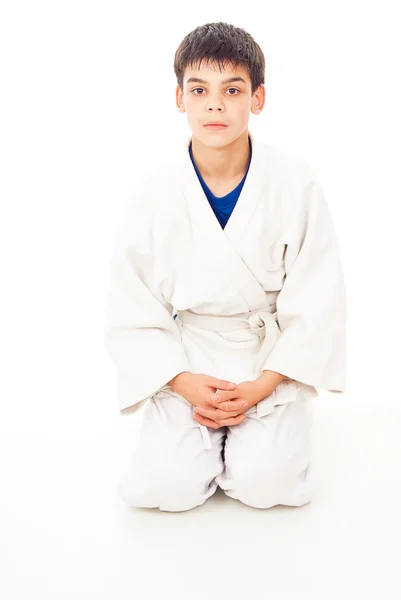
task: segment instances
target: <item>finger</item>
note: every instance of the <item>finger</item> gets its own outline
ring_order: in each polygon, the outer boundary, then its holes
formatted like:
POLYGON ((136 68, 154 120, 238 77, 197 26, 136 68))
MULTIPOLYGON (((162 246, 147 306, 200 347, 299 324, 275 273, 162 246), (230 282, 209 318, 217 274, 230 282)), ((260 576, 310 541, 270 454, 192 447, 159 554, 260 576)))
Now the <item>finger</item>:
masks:
POLYGON ((205 417, 209 418, 213 420, 219 420, 223 418, 235 417, 242 413, 242 411, 232 410, 234 411, 229 412, 218 409, 209 409, 202 406, 197 406, 195 409, 195 413, 200 414, 205 417))
POLYGON ((221 425, 220 425, 214 421, 203 416, 197 413, 194 413, 193 418, 198 422, 203 425, 204 425, 213 429, 217 429, 221 427, 221 425))
POLYGON ((213 429, 217 429, 224 426, 233 426, 241 424, 246 419, 245 415, 242 415, 234 417, 222 419, 215 421, 207 418, 199 414, 194 413, 194 419, 202 425, 204 425, 213 429))
POLYGON ((197 406, 195 409, 195 414, 200 415, 202 416, 213 420, 216 415, 217 411, 214 407, 209 409, 203 406, 197 406))
POLYGON ((230 400, 234 400, 237 399, 239 400, 238 396, 238 392, 234 391, 231 392, 219 390, 215 390, 217 391, 211 395, 207 400, 207 404, 218 407, 217 406, 222 402, 226 402, 230 400))
POLYGON ((232 408, 232 410, 224 410, 220 408, 213 408, 210 410, 203 406, 197 408, 201 408, 200 409, 199 413, 205 416, 214 420, 219 420, 223 418, 235 417, 245 412, 245 409, 239 409, 239 410, 232 408))
POLYGON ((239 392, 238 390, 228 391, 220 390, 216 390, 216 392, 212 395, 214 399, 218 402, 225 402, 231 400, 239 399, 239 392))
POLYGON ((223 390, 232 390, 236 388, 236 384, 227 380, 219 380, 221 379, 211 377, 211 384, 209 384, 215 388, 223 390))
POLYGON ((245 421, 246 420, 246 416, 242 414, 238 416, 230 418, 223 419, 219 419, 219 424, 221 424, 221 426, 229 426, 238 425, 245 421))
POLYGON ((204 407, 207 408, 209 407, 213 409, 217 409, 227 411, 232 411, 236 410, 239 412, 244 412, 248 410, 249 406, 248 402, 242 398, 237 398, 233 400, 216 401, 211 399, 204 401, 204 407))
POLYGON ((231 401, 218 403, 218 409, 221 410, 228 412, 235 411, 240 412, 242 413, 247 411, 249 407, 248 402, 243 400, 233 400, 231 401))

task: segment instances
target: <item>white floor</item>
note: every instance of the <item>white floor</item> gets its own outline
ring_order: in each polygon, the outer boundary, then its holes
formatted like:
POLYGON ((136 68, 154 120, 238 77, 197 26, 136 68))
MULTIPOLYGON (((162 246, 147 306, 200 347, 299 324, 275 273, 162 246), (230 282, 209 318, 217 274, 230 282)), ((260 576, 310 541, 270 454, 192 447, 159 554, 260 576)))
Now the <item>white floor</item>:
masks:
POLYGON ((93 423, 98 429, 90 434, 81 426, 68 435, 65 430, 34 434, 2 433, 0 448, 2 464, 0 506, 1 543, 0 558, 0 596, 1 600, 124 599, 191 600, 220 598, 338 600, 378 596, 387 600, 401 597, 400 555, 401 515, 400 415, 384 405, 362 408, 349 395, 314 398, 315 412, 313 452, 318 488, 313 502, 301 508, 280 506, 265 510, 251 508, 227 497, 219 490, 201 507, 179 514, 126 507, 118 497, 117 486, 128 455, 133 422, 119 415, 109 424, 93 423))

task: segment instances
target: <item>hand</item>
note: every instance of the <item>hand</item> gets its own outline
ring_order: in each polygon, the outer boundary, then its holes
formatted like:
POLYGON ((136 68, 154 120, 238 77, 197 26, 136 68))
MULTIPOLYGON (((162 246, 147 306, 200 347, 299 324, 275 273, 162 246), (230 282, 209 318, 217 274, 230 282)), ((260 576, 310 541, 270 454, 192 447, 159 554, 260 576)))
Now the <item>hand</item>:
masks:
POLYGON ((198 405, 195 410, 194 419, 201 424, 214 429, 217 429, 223 426, 230 426, 242 423, 247 418, 244 414, 247 410, 255 405, 266 396, 265 390, 261 387, 257 381, 246 381, 236 385, 234 391, 227 391, 218 389, 210 398, 206 400, 204 405, 198 405))
POLYGON ((235 397, 236 384, 228 381, 216 378, 203 374, 195 374, 188 372, 182 372, 171 380, 169 384, 172 390, 183 396, 187 401, 195 407, 201 405, 206 407, 206 403, 218 389, 224 391, 228 394, 227 398, 235 397))

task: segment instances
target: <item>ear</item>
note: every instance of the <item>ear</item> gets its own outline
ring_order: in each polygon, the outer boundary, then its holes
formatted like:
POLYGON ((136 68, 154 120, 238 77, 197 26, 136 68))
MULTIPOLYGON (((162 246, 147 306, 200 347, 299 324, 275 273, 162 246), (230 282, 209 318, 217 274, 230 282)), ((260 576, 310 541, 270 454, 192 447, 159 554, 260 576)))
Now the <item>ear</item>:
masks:
POLYGON ((254 114, 259 114, 263 109, 265 102, 265 98, 266 92, 264 84, 260 84, 256 91, 254 93, 252 97, 251 112, 254 114))
POLYGON ((187 112, 185 110, 185 105, 183 99, 183 93, 179 84, 177 84, 176 91, 176 105, 179 111, 179 112, 183 113, 187 112))

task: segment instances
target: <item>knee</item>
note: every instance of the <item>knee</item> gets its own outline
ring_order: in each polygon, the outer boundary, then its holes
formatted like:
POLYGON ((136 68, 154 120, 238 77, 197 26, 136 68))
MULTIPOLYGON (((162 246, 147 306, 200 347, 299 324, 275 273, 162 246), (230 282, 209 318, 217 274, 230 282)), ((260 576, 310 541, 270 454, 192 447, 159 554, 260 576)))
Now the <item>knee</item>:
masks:
POLYGON ((119 486, 119 495, 125 504, 139 508, 158 508, 162 511, 171 511, 176 512, 189 510, 203 504, 209 496, 213 494, 218 485, 212 480, 205 482, 193 471, 173 465, 168 466, 164 465, 163 468, 145 471, 132 468, 128 471, 119 486))
POLYGON ((259 508, 268 508, 280 504, 294 506, 301 506, 311 501, 313 489, 309 463, 303 464, 295 464, 290 461, 271 457, 268 459, 251 461, 236 468, 233 476, 235 497, 248 505, 259 508))

